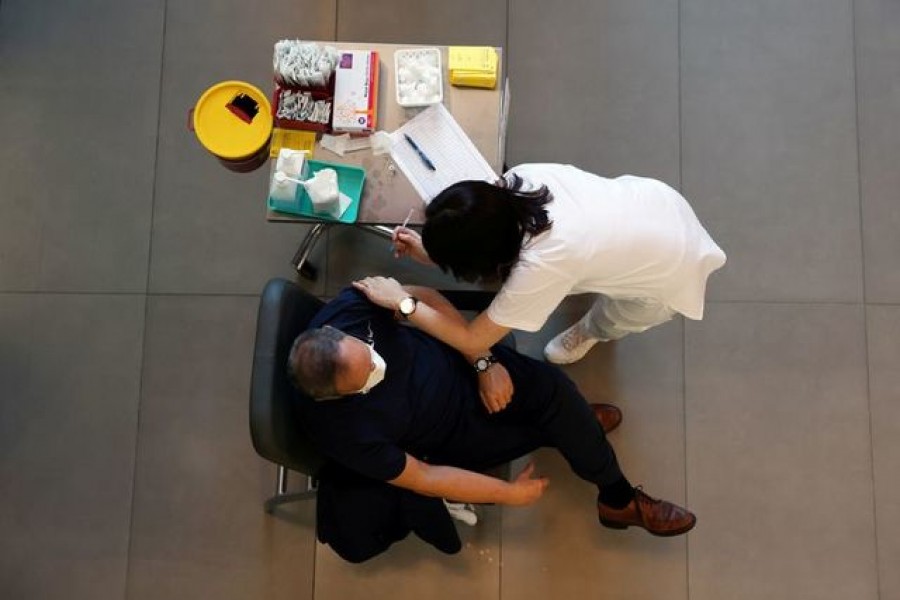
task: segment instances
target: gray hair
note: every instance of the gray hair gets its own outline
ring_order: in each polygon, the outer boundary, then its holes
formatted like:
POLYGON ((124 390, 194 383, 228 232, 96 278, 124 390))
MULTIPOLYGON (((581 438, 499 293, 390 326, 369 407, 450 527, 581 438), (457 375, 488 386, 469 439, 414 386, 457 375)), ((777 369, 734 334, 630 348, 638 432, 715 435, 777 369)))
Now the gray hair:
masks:
POLYGON ((314 399, 319 400, 339 396, 335 386, 335 378, 338 368, 339 344, 347 335, 333 327, 326 327, 308 330, 298 336, 294 342, 289 355, 287 369, 293 385, 314 399))

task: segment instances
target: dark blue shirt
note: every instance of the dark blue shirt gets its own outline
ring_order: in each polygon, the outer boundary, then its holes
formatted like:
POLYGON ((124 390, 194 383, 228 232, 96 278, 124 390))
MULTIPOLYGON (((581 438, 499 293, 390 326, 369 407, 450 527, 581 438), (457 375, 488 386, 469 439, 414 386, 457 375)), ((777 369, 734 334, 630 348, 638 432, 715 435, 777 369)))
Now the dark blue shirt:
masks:
POLYGON ((398 324, 390 311, 373 305, 358 291, 349 287, 319 312, 310 324, 310 328, 328 325, 368 343, 373 342, 375 350, 384 358, 387 366, 385 379, 366 394, 354 394, 335 399, 315 401, 305 398, 300 399, 300 414, 304 427, 324 454, 349 468, 369 477, 384 480, 396 479, 405 467, 405 452, 425 461, 465 433, 466 424, 473 415, 485 416, 478 392, 477 377, 473 369, 458 352, 415 328, 398 324))

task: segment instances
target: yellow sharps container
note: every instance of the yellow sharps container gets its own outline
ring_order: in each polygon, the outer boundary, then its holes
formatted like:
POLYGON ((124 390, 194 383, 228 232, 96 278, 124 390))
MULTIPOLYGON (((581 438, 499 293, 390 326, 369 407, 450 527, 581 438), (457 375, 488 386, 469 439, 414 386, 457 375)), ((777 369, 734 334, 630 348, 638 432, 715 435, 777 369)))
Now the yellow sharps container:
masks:
POLYGON ((229 169, 238 172, 249 172, 263 165, 267 161, 273 126, 271 106, 266 96, 256 87, 248 83, 239 81, 225 81, 212 86, 203 93, 192 110, 191 121, 192 129, 203 146, 229 169))

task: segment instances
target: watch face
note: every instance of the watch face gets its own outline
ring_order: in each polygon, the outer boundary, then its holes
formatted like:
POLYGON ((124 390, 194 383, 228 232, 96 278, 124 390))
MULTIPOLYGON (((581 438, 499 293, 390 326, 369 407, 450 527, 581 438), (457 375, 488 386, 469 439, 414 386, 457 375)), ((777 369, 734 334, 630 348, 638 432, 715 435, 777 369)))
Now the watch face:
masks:
POLYGON ((401 313, 407 316, 411 315, 415 311, 416 305, 415 300, 411 297, 407 297, 400 301, 399 309, 401 313))
POLYGON ((492 355, 477 358, 472 365, 479 374, 486 371, 498 360, 492 355))

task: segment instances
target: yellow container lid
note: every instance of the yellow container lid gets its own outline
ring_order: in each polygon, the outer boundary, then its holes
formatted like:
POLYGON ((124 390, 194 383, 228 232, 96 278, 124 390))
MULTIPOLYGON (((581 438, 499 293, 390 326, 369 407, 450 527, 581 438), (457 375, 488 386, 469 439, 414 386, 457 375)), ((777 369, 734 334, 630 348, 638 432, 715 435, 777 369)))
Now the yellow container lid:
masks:
POLYGON ((202 145, 209 151, 220 158, 235 160, 246 158, 256 154, 268 141, 272 133, 273 121, 270 104, 267 98, 256 86, 240 81, 225 81, 212 86, 203 93, 195 106, 192 119, 195 132, 202 145))

